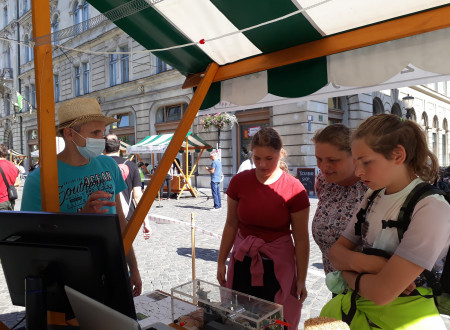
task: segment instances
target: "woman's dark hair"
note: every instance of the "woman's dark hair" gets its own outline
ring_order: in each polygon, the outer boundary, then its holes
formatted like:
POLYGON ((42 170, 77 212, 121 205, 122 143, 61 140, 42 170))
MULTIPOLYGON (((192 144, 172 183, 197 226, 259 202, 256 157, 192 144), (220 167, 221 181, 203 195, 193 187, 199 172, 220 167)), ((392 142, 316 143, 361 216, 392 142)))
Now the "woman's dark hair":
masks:
POLYGON ((0 157, 2 158, 6 158, 9 154, 8 147, 6 145, 2 144, 0 144, 0 157))
POLYGON ((345 151, 351 153, 351 147, 350 143, 351 137, 351 129, 342 124, 332 124, 316 132, 312 140, 314 144, 315 143, 327 143, 332 145, 336 147, 340 150, 345 151))

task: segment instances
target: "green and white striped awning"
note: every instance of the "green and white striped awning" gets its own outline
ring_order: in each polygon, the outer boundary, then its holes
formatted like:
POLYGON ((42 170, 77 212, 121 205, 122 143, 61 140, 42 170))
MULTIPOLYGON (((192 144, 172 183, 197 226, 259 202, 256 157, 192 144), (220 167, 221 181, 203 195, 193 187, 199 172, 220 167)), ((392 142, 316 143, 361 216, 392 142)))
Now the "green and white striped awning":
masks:
POLYGON ((268 66, 267 70, 256 69, 250 74, 241 75, 237 72, 232 79, 220 80, 212 85, 201 109, 208 109, 220 103, 227 107, 235 105, 243 106, 264 102, 280 102, 286 98, 320 98, 357 93, 366 90, 385 89, 438 81, 450 80, 450 14, 445 10, 450 9, 449 1, 439 0, 215 0, 90 0, 89 2, 124 31, 157 56, 188 77, 198 75, 212 62, 225 66, 255 57, 268 66), (391 29, 378 28, 376 38, 369 32, 365 32, 370 41, 364 42, 364 36, 358 46, 341 51, 333 38, 340 35, 344 36, 341 42, 346 43, 345 36, 349 33, 409 18, 420 18, 425 14, 431 15, 425 19, 398 25, 396 35, 383 40, 383 35, 392 33, 391 29), (292 49, 292 54, 283 54, 284 58, 302 55, 301 45, 308 45, 306 51, 313 49, 317 55, 307 60, 281 62, 274 67, 265 55, 292 49))
MULTIPOLYGON (((160 135, 156 135, 148 136, 141 141, 134 145, 127 148, 127 154, 138 153, 136 154, 145 153, 164 153, 166 150, 174 134, 162 134, 160 135)), ((204 141, 195 134, 189 132, 184 140, 180 150, 185 151, 186 149, 190 152, 197 152, 201 150, 211 150, 213 146, 211 146, 204 141)))

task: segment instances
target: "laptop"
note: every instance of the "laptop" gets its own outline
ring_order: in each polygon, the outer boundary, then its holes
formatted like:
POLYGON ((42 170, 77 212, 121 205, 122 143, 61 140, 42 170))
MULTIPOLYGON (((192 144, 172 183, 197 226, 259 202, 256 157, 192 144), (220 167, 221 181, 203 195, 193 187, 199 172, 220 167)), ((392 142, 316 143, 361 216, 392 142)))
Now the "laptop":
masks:
MULTIPOLYGON (((137 321, 101 303, 65 285, 65 291, 77 320, 80 326, 81 330, 97 330, 101 329, 114 330, 143 330, 137 321)), ((174 329, 160 322, 156 322, 145 329, 168 330, 174 330, 174 329)))
POLYGON ((76 318, 82 330, 97 330, 101 329, 118 330, 141 330, 141 328, 137 321, 103 304, 65 285, 65 291, 69 300, 76 318))

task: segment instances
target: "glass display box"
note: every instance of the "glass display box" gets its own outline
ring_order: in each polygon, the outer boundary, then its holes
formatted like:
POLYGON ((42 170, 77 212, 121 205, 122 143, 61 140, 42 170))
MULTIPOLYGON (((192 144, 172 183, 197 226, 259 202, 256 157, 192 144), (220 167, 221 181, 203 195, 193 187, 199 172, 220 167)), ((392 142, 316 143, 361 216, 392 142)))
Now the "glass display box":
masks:
POLYGON ((179 318, 175 320, 175 315, 179 315, 175 302, 177 299, 186 301, 192 304, 202 308, 203 315, 196 315, 195 318, 197 322, 196 328, 209 330, 220 329, 264 329, 266 328, 282 330, 283 326, 277 323, 277 321, 283 321, 283 306, 275 303, 271 302, 214 284, 201 280, 197 279, 183 284, 182 284, 171 289, 172 302, 171 306, 174 323, 180 324, 193 318, 193 316, 188 316, 184 319, 179 318))

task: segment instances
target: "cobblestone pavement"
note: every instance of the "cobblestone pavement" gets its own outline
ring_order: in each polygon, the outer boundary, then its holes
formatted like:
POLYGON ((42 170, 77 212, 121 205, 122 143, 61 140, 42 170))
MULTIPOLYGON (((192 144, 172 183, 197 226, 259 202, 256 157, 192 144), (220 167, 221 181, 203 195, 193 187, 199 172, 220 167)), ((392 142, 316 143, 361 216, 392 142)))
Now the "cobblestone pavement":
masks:
MULTIPOLYGON (((151 238, 146 241, 140 232, 133 244, 142 278, 144 292, 158 289, 169 292, 172 287, 192 280, 191 243, 190 227, 178 224, 159 223, 151 222, 153 232, 151 238)), ((226 194, 222 198, 224 208, 214 211, 210 189, 200 189, 199 198, 194 198, 186 193, 178 200, 164 200, 153 204, 150 212, 155 215, 160 215, 188 222, 189 224, 192 214, 197 226, 213 233, 221 235, 226 217, 226 194)), ((307 283, 308 297, 305 302, 302 310, 301 325, 308 318, 318 316, 322 307, 332 296, 325 285, 320 250, 311 238, 310 266, 308 270, 307 283)), ((198 233, 195 238, 196 252, 195 265, 196 277, 216 284, 216 261, 220 242, 217 238, 198 233)), ((10 327, 16 324, 23 316, 24 307, 12 306, 2 270, 0 270, 0 320, 10 327)), ((310 223, 317 206, 317 199, 311 197, 310 223)), ((15 207, 19 209, 20 199, 15 207)), ((304 327, 300 325, 300 330, 304 327)))

